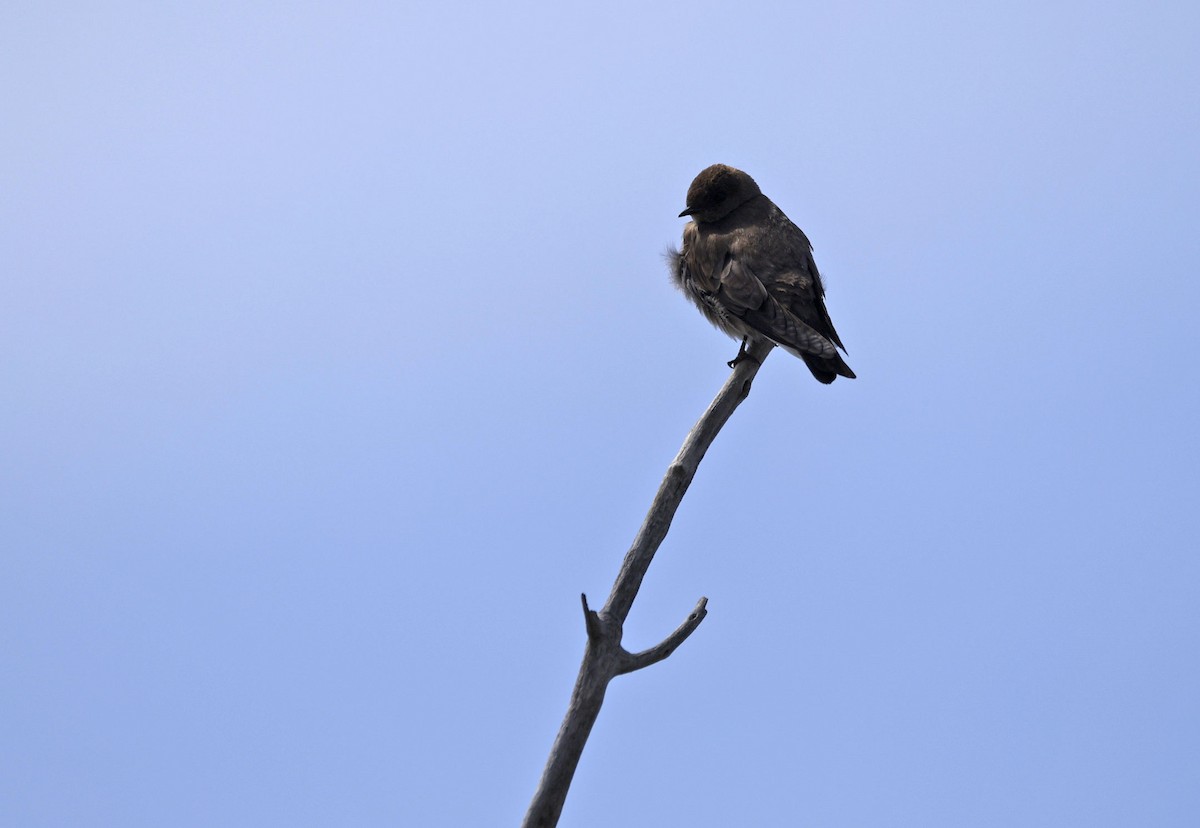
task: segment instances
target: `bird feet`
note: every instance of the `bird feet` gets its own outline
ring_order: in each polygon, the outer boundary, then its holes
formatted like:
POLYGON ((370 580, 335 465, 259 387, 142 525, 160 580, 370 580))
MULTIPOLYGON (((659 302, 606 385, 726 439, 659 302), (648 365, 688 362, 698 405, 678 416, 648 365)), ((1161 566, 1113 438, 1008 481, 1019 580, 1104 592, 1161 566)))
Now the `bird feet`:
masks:
POLYGON ((734 368, 743 361, 750 360, 761 366, 761 362, 749 354, 746 349, 747 339, 743 338, 737 354, 734 358, 726 363, 730 368, 734 368))

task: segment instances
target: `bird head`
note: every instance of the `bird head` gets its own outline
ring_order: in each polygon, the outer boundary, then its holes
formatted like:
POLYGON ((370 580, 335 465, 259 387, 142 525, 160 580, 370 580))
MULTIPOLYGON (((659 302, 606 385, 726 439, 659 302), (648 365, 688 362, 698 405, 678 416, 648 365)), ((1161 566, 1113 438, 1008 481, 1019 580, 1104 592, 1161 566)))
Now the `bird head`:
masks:
POLYGON ((747 173, 723 164, 715 164, 700 172, 689 187, 686 200, 686 209, 680 213, 680 217, 690 216, 697 222, 717 222, 743 204, 762 194, 756 183, 747 173))

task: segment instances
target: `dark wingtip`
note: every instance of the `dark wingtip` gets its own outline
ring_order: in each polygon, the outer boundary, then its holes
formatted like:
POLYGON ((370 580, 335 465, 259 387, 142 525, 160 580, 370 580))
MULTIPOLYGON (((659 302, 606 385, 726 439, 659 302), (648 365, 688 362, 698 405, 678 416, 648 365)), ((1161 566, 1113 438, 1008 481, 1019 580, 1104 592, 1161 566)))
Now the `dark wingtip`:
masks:
POLYGON ((824 359, 812 354, 799 354, 816 380, 824 384, 831 384, 839 376, 853 379, 857 376, 840 358, 834 359, 824 359))

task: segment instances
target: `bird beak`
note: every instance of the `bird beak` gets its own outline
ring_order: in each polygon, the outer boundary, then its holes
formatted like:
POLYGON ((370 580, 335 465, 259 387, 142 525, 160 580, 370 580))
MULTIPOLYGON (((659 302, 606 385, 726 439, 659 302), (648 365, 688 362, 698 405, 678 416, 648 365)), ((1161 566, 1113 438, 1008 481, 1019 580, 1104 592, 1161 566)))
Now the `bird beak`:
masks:
POLYGON ((693 212, 693 208, 688 208, 679 213, 679 217, 691 216, 693 212))

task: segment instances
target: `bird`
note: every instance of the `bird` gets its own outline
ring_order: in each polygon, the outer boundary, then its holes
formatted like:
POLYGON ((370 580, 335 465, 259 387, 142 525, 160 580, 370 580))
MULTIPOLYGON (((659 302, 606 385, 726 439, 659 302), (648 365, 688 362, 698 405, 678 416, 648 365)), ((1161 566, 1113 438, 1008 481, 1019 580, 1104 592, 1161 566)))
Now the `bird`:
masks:
POLYGON ((691 217, 683 231, 682 248, 668 250, 672 281, 715 327, 741 342, 737 356, 728 363, 732 367, 749 357, 746 345, 766 339, 803 360, 817 381, 827 385, 839 377, 856 378, 838 351, 846 350, 832 323, 824 301, 824 287, 807 237, 762 191, 750 175, 729 165, 715 164, 702 170, 690 184, 681 217, 691 217))

